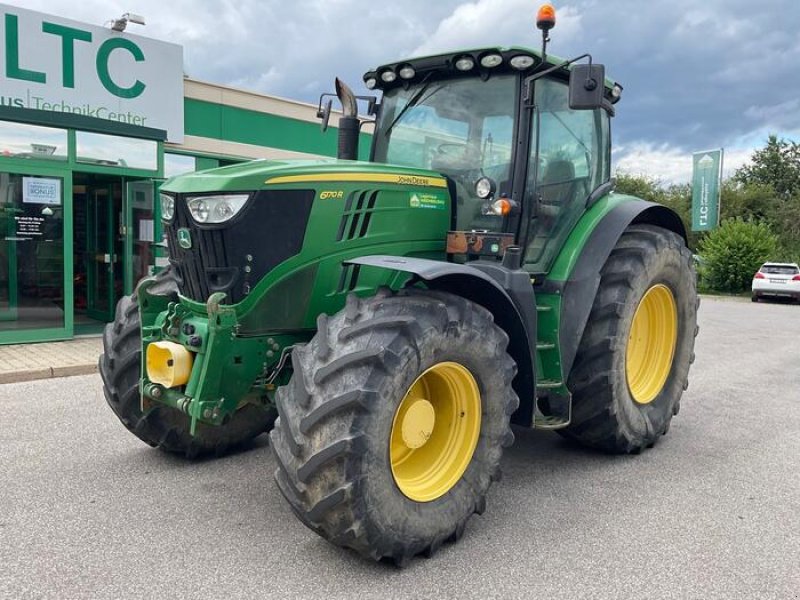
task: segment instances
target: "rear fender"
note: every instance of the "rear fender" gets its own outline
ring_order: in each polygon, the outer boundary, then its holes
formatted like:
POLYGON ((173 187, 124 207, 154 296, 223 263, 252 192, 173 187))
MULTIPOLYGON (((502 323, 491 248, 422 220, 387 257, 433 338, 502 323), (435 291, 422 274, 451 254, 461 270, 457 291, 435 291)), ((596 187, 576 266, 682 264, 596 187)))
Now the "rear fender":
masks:
POLYGON ((626 229, 634 224, 646 224, 658 226, 677 233, 686 241, 687 237, 685 228, 679 216, 672 210, 662 205, 637 199, 633 199, 616 205, 599 222, 589 236, 568 278, 563 281, 546 280, 540 290, 544 293, 553 293, 562 295, 561 328, 559 334, 559 343, 561 351, 562 371, 565 381, 571 370, 600 282, 600 273, 611 252, 626 229))

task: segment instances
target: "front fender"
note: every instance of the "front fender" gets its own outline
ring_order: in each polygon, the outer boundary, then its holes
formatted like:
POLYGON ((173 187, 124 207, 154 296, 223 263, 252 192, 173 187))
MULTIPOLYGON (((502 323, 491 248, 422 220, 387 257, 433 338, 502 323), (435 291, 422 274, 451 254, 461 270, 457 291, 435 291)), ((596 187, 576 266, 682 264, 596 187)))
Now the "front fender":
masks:
POLYGON ((354 264, 398 271, 412 274, 424 281, 429 288, 449 292, 468 299, 484 307, 492 313, 496 324, 504 330, 509 338, 508 352, 517 364, 518 370, 513 386, 520 399, 520 407, 514 417, 514 422, 528 426, 532 425, 536 378, 534 365, 537 321, 535 297, 529 274, 523 271, 507 269, 496 263, 483 263, 479 261, 466 265, 433 260, 398 256, 376 255, 347 260, 344 264, 354 264))

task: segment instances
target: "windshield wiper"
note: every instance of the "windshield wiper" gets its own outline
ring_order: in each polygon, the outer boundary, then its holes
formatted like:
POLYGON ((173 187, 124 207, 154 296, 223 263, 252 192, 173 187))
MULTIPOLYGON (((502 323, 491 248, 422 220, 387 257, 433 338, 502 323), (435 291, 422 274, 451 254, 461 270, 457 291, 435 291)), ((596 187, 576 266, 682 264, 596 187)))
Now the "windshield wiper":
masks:
MULTIPOLYGON (((384 137, 388 135, 394 127, 406 113, 409 109, 418 104, 423 95, 434 81, 425 82, 423 78, 422 86, 409 101, 400 111, 383 133, 384 137)), ((430 93, 425 99, 429 98, 441 88, 441 86, 430 93)), ((427 76, 429 77, 431 73, 427 76)))

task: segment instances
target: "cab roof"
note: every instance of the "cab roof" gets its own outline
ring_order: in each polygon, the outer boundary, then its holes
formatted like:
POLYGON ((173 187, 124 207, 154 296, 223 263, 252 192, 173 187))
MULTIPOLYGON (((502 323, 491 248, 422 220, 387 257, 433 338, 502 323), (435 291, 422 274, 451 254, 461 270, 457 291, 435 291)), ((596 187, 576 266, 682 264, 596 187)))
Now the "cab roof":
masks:
MULTIPOLYGON (((503 47, 496 46, 454 51, 439 54, 406 59, 381 65, 365 73, 363 79, 368 88, 385 90, 411 83, 419 82, 433 72, 440 78, 478 75, 485 77, 496 72, 532 74, 540 70, 563 63, 566 59, 548 53, 543 62, 541 51, 519 46, 503 47), (499 55, 503 60, 494 66, 489 67, 482 63, 490 55, 499 55), (458 69, 456 65, 462 59, 471 59, 474 66, 465 70, 458 69), (512 61, 518 65, 528 62, 529 66, 522 68, 513 65, 512 61), (528 61, 518 59, 517 57, 531 57, 528 61), (410 71, 406 69, 404 75, 400 72, 410 66, 410 71)), ((605 86, 608 96, 616 86, 620 92, 623 87, 614 80, 606 77, 605 86)), ((553 76, 567 80, 572 65, 553 72, 553 76)), ((620 98, 618 96, 608 98, 614 103, 620 98)))

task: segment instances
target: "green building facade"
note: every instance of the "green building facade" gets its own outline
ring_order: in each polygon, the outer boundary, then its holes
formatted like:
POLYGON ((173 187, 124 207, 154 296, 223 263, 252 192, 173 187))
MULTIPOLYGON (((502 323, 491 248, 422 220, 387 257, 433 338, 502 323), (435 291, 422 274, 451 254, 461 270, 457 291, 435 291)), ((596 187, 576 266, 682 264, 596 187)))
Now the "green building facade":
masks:
POLYGON ((181 47, 0 4, 4 40, 0 44, 0 71, 5 64, 0 102, 0 344, 68 339, 76 335, 98 333, 112 318, 118 298, 132 291, 137 281, 167 263, 160 224, 158 189, 163 180, 182 173, 256 159, 278 159, 335 156, 337 140, 335 127, 322 134, 314 106, 183 77, 181 47), (136 68, 163 49, 168 55, 157 67, 172 60, 180 71, 150 73, 136 68), (122 98, 142 88, 156 97, 156 104, 132 104, 141 98, 122 98), (82 60, 97 66, 101 86, 81 69, 82 60), (63 59, 54 65, 38 49, 48 44, 63 59), (87 83, 86 99, 82 95, 81 84, 87 83), (73 57, 66 42, 71 40, 73 57))

